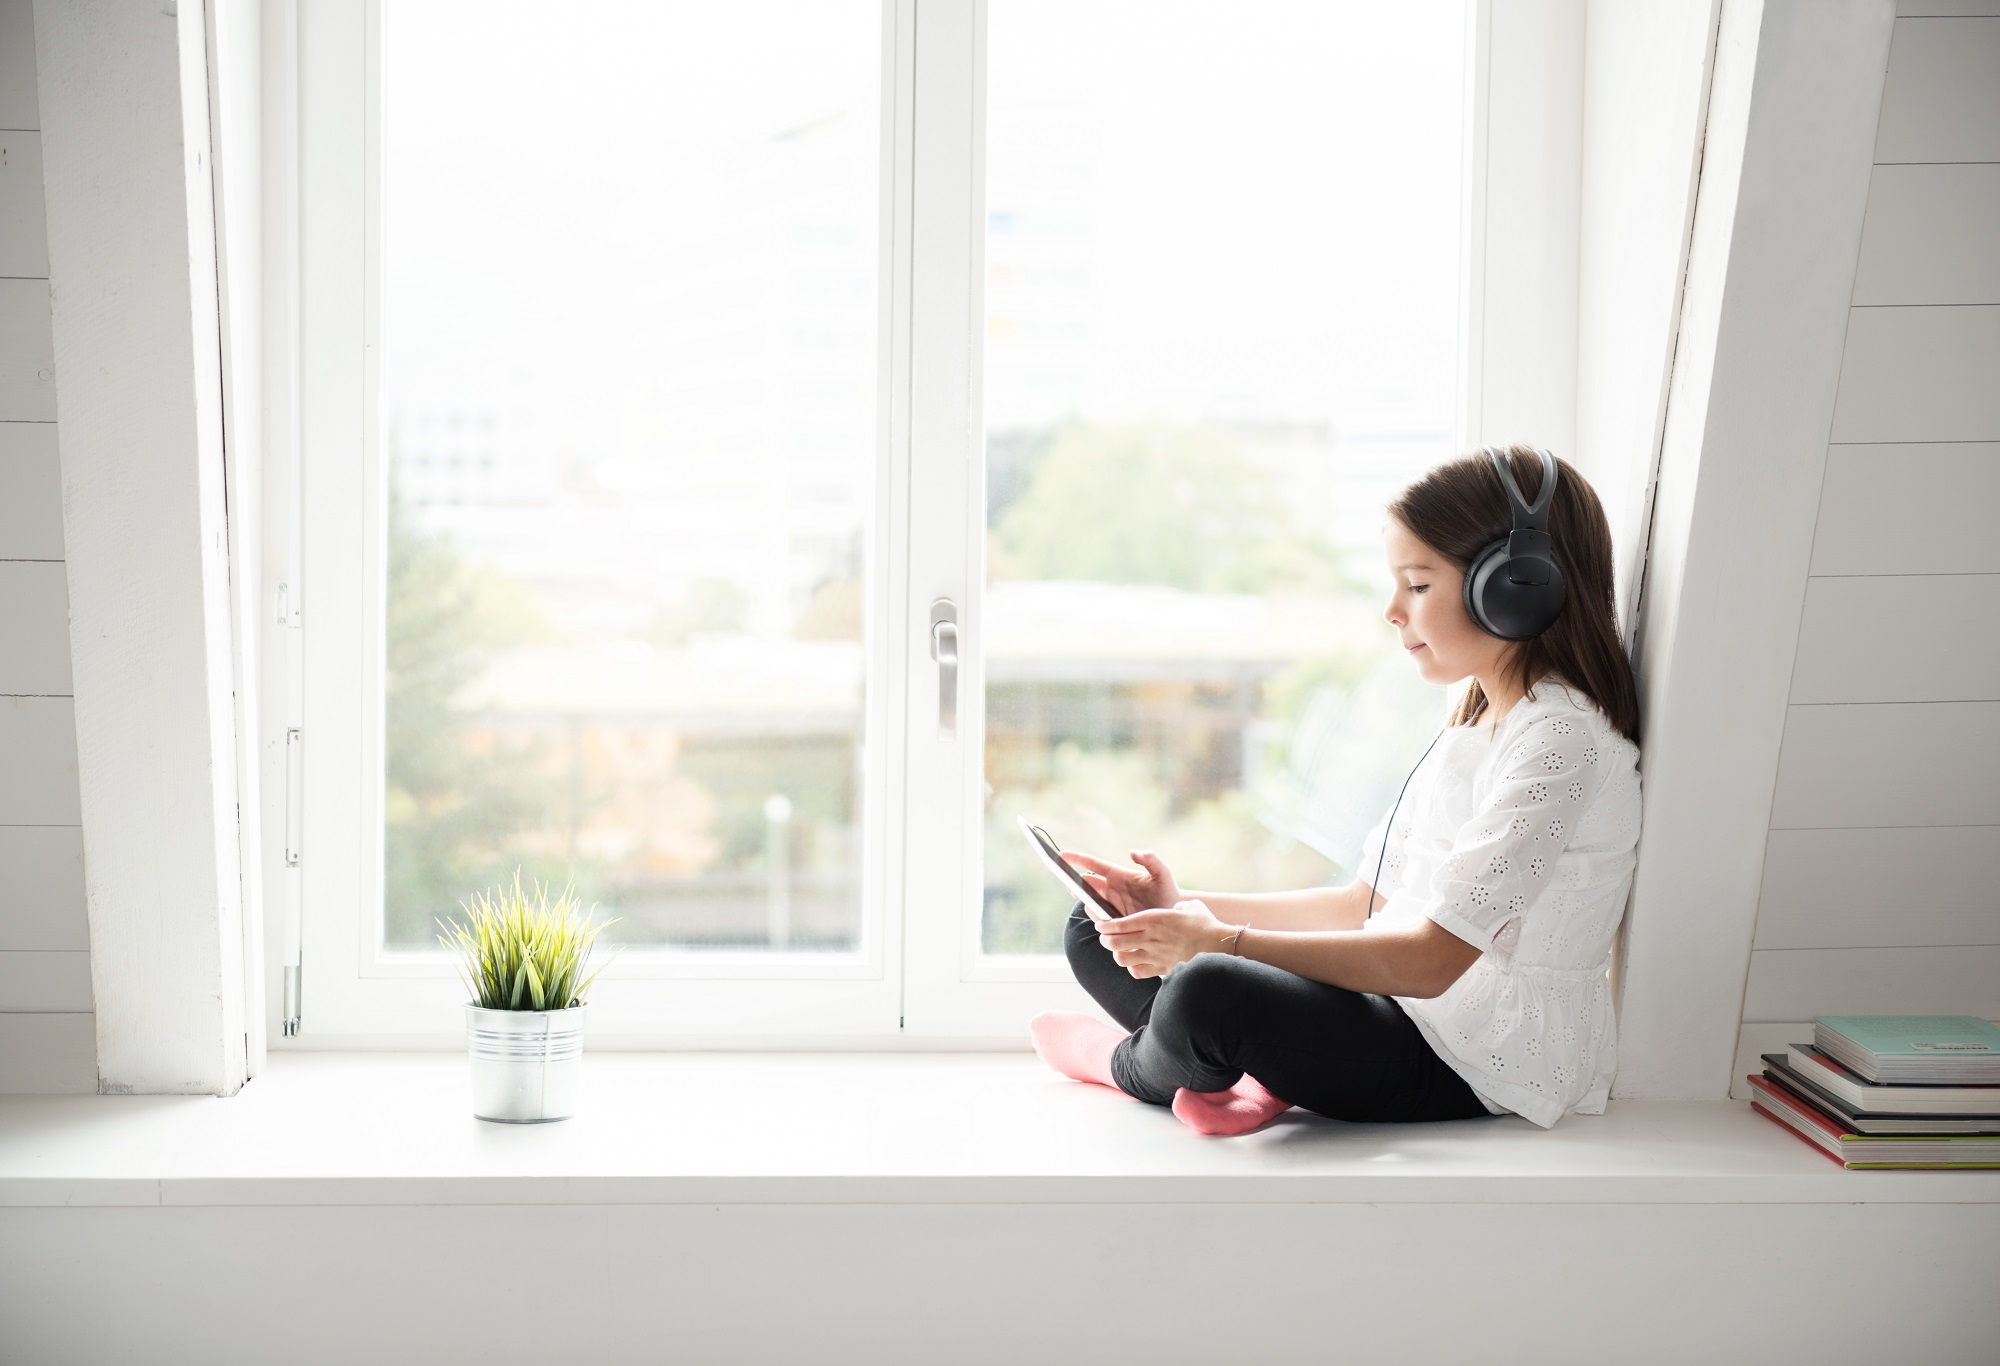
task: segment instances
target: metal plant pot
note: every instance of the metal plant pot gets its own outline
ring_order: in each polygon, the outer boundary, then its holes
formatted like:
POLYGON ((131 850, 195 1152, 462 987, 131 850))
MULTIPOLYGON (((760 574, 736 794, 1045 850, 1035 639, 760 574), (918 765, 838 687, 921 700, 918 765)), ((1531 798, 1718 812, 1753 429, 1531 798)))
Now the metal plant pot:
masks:
POLYGON ((474 1113, 480 1119, 509 1123, 538 1123, 566 1119, 574 1114, 581 1078, 582 1038, 587 1005, 556 1011, 522 1011, 489 1009, 466 1004, 474 1113))

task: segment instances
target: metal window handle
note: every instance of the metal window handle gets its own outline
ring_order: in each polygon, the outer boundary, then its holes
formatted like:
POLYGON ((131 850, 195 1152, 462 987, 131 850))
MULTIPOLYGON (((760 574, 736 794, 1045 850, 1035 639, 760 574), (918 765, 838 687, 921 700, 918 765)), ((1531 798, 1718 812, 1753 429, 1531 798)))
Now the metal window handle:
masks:
POLYGON ((950 600, 940 598, 931 605, 931 656, 938 666, 938 735, 941 740, 955 738, 957 727, 958 656, 958 631, 955 606, 950 600))

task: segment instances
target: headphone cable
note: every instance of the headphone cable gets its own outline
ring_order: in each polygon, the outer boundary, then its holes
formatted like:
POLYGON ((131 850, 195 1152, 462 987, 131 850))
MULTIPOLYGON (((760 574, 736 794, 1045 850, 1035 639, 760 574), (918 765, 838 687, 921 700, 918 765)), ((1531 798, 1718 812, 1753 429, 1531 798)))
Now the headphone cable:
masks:
POLYGON ((1393 837, 1393 823, 1409 784, 1444 734, 1448 726, 1438 732, 1405 779, 1383 828, 1383 839, 1374 876, 1370 884, 1370 896, 1367 911, 1364 915, 1364 921, 1372 916, 1374 902, 1388 842, 1393 837))

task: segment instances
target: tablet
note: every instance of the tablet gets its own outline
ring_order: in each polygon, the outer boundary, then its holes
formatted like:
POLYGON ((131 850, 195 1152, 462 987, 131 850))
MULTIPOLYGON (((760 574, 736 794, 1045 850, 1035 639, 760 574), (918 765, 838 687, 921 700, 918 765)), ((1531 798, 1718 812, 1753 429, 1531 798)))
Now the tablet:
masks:
POLYGON ((1018 824, 1047 869, 1083 906, 1087 914, 1096 922, 1121 917, 1123 913, 1112 906, 1075 868, 1062 858, 1057 846, 1042 829, 1032 824, 1024 817, 1018 817, 1018 824))

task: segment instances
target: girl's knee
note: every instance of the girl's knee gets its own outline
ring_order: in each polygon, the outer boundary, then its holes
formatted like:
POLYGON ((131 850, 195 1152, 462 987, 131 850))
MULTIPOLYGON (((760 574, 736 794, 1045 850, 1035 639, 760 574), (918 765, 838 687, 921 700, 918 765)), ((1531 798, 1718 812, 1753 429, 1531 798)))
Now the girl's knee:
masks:
POLYGON ((1203 953, 1176 966, 1162 982, 1156 1012, 1169 1007, 1183 1014, 1199 1017, 1237 1013, 1243 993, 1252 983, 1255 966, 1251 960, 1215 953, 1203 953))

